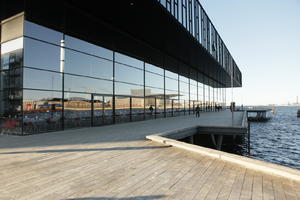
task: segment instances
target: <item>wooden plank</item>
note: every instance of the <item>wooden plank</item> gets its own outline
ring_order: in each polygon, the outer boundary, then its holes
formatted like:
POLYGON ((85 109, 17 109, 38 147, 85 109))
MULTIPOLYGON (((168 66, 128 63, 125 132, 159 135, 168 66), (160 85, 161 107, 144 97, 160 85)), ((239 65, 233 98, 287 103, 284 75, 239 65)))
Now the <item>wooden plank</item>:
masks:
POLYGON ((254 174, 253 180, 253 184, 252 199, 255 200, 263 200, 263 179, 262 175, 258 172, 255 171, 254 174))
POLYGON ((287 199, 286 199, 285 195, 281 181, 278 177, 273 177, 272 183, 273 185, 275 200, 289 200, 287 199))
POLYGON ((223 185, 226 185, 229 180, 230 176, 230 174, 232 167, 233 166, 228 163, 227 162, 223 170, 212 185, 212 186, 209 192, 206 196, 205 199, 208 200, 215 200, 217 199, 219 194, 221 190, 223 185))
POLYGON ((275 199, 274 194, 273 186, 271 178, 267 175, 264 175, 263 178, 263 199, 266 200, 273 200, 275 199))
POLYGON ((226 181, 226 183, 222 184, 222 186, 221 190, 218 195, 217 199, 220 200, 224 200, 229 198, 230 193, 232 189, 232 185, 234 184, 236 177, 238 171, 240 171, 242 170, 238 167, 234 165, 233 165, 229 173, 228 172, 228 177, 226 181))
POLYGON ((247 169, 244 180, 242 189, 240 199, 243 200, 251 199, 252 197, 253 178, 254 171, 250 170, 247 169))
POLYGON ((235 181, 232 186, 232 190, 231 191, 228 199, 231 200, 239 200, 240 198, 240 196, 242 189, 245 177, 246 169, 247 168, 238 168, 240 169, 237 173, 237 175, 235 181))
POLYGON ((207 180, 202 186, 198 193, 194 198, 195 199, 204 199, 211 189, 217 178, 221 173, 223 170, 225 166, 225 163, 219 161, 217 166, 211 175, 207 180))

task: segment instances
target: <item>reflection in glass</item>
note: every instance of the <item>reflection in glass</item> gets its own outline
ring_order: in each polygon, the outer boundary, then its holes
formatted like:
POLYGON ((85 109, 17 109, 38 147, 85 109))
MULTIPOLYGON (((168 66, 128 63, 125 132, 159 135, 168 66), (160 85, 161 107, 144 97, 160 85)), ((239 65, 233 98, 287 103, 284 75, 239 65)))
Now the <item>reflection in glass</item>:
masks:
POLYGON ((84 92, 88 93, 107 94, 112 94, 113 85, 112 81, 109 81, 91 78, 78 76, 65 74, 64 81, 65 79, 65 91, 69 91, 84 92))
POLYGON ((128 65, 142 69, 143 69, 144 63, 143 65, 143 61, 127 56, 123 54, 119 53, 116 52, 115 55, 115 61, 119 62, 120 63, 128 65))
POLYGON ((104 58, 111 60, 113 59, 113 53, 112 51, 102 47, 87 42, 67 35, 65 37, 65 41, 66 47, 73 49, 90 54, 104 58))
POLYGON ((25 21, 24 24, 25 26, 24 31, 24 35, 32 37, 37 39, 42 40, 59 45, 60 45, 61 39, 63 38, 63 34, 54 30, 36 24, 28 21, 25 21))
POLYGON ((33 90, 24 90, 23 107, 24 112, 23 127, 24 134, 33 133, 45 132, 49 131, 60 130, 61 129, 62 113, 62 93, 58 92, 43 91, 33 90))
POLYGON ((104 112, 104 96, 102 96, 94 95, 93 97, 92 106, 93 110, 92 111, 93 119, 92 117, 92 122, 93 126, 98 126, 104 124, 104 116, 103 118, 104 112))
POLYGON ((145 70, 151 72, 158 74, 162 76, 164 75, 164 70, 161 68, 151 64, 145 63, 145 70))
POLYGON ((144 119, 144 98, 139 98, 131 97, 131 107, 132 117, 132 121, 139 121, 144 119))
POLYGON ((113 74, 113 62, 111 61, 88 55, 74 51, 66 49, 65 50, 65 72, 68 73, 82 75, 98 78, 109 79, 107 80, 112 80, 113 74))
POLYGON ((42 69, 51 70, 59 72, 60 70, 60 47, 46 43, 35 40, 29 38, 25 38, 24 41, 24 66, 38 68, 38 69, 42 69))
POLYGON ((176 79, 174 79, 166 77, 165 79, 166 83, 166 89, 168 90, 172 90, 178 93, 178 80, 176 79))
POLYGON ((1 70, 7 70, 15 68, 22 67, 23 61, 23 54, 22 56, 23 50, 23 38, 20 38, 4 43, 1 44, 1 70))
POLYGON ((24 68, 24 88, 42 89, 53 90, 62 90, 62 74, 58 73, 45 71, 32 69, 26 68, 24 68))
POLYGON ((116 63, 115 66, 115 80, 118 81, 130 83, 143 85, 143 70, 138 69, 126 66, 127 65, 124 65, 116 63))
POLYGON ((64 103, 64 126, 67 128, 78 127, 82 127, 91 126, 91 94, 87 94, 73 93, 66 92, 64 96, 65 96, 64 103))
POLYGON ((150 72, 145 72, 145 82, 146 86, 154 87, 159 88, 163 88, 164 86, 164 77, 150 72))
POLYGON ((124 97, 116 96, 115 99, 115 117, 116 123, 129 122, 130 120, 130 97, 124 97))
POLYGON ((124 83, 115 82, 115 94, 120 95, 125 95, 136 96, 140 96, 140 97, 144 96, 144 91, 143 86, 130 84, 124 83))

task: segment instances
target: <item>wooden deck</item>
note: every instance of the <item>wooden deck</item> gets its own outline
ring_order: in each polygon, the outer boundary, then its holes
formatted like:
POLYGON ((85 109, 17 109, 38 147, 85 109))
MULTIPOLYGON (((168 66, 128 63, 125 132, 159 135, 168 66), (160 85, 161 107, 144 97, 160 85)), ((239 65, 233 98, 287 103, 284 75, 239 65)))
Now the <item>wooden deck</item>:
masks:
MULTIPOLYGON (((209 124, 223 126, 231 122, 231 114, 226 112, 219 113, 205 113, 201 115, 200 119, 193 116, 189 116, 154 120, 107 126, 27 136, 0 136, 0 199, 27 199, 31 200, 38 199, 48 200, 55 199, 68 199, 85 200, 89 199, 102 200, 106 199, 111 200, 122 199, 120 200, 139 199, 149 200, 156 199, 182 199, 186 200, 193 199, 280 199, 293 200, 300 199, 300 183, 283 178, 265 174, 232 164, 173 147, 163 145, 143 139, 148 135, 173 129, 192 126, 196 124, 209 124)), ((236 116, 234 124, 240 123, 240 116, 236 116)))

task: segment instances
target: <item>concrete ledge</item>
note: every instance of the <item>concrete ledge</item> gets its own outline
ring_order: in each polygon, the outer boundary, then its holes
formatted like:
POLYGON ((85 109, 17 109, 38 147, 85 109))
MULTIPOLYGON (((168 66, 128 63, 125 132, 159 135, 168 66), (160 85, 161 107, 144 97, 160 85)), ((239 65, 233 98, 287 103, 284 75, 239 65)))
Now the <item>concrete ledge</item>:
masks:
POLYGON ((198 146, 163 137, 156 135, 145 136, 148 139, 157 142, 183 149, 203 155, 209 156, 213 158, 220 159, 232 163, 251 169, 261 171, 266 173, 283 177, 294 180, 300 182, 300 170, 294 169, 288 167, 282 166, 275 164, 266 162, 245 157, 216 150, 198 146))

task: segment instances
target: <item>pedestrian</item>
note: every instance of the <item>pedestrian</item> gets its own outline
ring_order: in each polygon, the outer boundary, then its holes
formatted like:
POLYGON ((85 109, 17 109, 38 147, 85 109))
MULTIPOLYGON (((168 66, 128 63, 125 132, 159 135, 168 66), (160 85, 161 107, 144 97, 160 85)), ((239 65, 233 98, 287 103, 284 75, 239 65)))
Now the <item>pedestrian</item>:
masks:
POLYGON ((200 108, 198 104, 195 110, 196 112, 196 117, 200 117, 200 108))
POLYGON ((153 110, 155 109, 151 106, 153 105, 150 105, 149 110, 151 114, 152 116, 153 114, 153 110))

